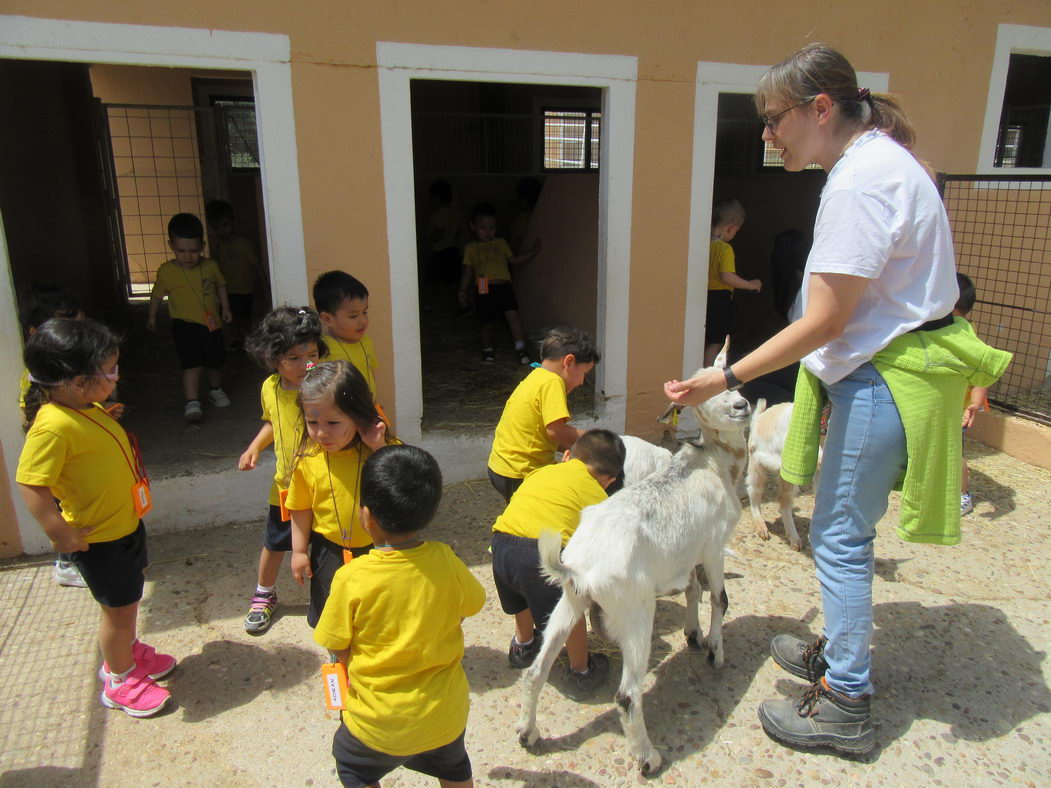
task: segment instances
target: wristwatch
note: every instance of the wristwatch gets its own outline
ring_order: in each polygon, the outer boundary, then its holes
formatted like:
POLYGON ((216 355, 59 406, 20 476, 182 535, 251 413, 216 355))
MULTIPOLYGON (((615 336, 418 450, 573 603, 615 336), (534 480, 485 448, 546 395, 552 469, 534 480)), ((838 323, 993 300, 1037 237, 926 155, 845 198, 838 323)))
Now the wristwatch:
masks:
POLYGON ((727 391, 731 391, 731 392, 739 390, 744 384, 736 376, 732 370, 731 366, 727 366, 723 369, 727 388, 727 391))

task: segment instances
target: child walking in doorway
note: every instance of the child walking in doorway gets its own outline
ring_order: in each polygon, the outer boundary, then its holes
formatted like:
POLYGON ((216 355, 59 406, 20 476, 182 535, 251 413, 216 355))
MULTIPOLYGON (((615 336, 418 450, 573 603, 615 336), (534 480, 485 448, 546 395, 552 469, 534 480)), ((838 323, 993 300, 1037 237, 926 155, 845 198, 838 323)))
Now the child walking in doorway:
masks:
POLYGON ((303 436, 303 422, 298 401, 299 388, 308 370, 327 351, 318 314, 308 307, 298 308, 285 306, 273 309, 247 339, 246 349, 261 367, 275 372, 262 383, 261 398, 263 425, 239 460, 239 470, 254 470, 263 450, 273 443, 276 459, 276 469, 269 495, 269 508, 258 566, 257 584, 244 625, 246 632, 259 635, 268 629, 277 604, 276 582, 284 554, 292 550, 290 517, 283 505, 291 462, 303 436))
POLYGON ((24 399, 28 431, 15 476, 24 502, 58 552, 69 553, 102 611, 99 641, 104 662, 99 673, 104 682, 100 702, 109 708, 120 709, 135 717, 149 717, 161 710, 171 695, 155 682, 175 669, 175 658, 160 653, 136 638, 137 613, 144 586, 144 570, 148 564, 145 528, 140 518, 150 509, 149 487, 136 446, 121 426, 98 403, 106 400, 118 382, 119 338, 107 328, 91 320, 52 319, 43 324, 27 342, 24 357, 31 383, 24 399))
POLYGON ((329 595, 333 576, 338 568, 352 559, 368 553, 373 542, 360 523, 360 484, 362 467, 373 451, 398 440, 387 434, 386 425, 377 411, 365 379, 352 364, 342 361, 320 363, 308 370, 300 387, 300 404, 306 430, 290 476, 286 506, 292 518, 292 575, 300 585, 310 579, 310 601, 307 620, 311 627, 316 626, 329 595))

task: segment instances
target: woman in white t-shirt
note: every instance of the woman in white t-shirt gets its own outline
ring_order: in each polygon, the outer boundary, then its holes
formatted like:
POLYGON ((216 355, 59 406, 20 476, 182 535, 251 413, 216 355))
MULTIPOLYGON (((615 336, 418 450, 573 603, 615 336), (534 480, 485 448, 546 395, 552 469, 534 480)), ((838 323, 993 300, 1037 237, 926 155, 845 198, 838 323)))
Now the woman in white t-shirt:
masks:
POLYGON ((779 150, 786 170, 798 171, 815 162, 827 173, 803 282, 802 317, 726 370, 709 369, 686 381, 668 381, 664 391, 674 402, 692 405, 798 360, 817 378, 832 407, 810 534, 823 599, 825 635, 812 644, 781 634, 771 644, 772 657, 785 669, 814 683, 800 700, 765 701, 758 712, 765 730, 778 741, 796 746, 830 746, 849 753, 867 753, 875 744, 869 709, 873 555, 874 528, 886 510, 890 492, 906 465, 905 433, 893 397, 870 359, 902 333, 944 327, 957 297, 951 233, 942 203, 927 169, 909 152, 914 133, 897 102, 859 87, 854 70, 844 57, 826 45, 811 44, 768 71, 760 81, 754 101, 765 125, 763 137, 779 150))

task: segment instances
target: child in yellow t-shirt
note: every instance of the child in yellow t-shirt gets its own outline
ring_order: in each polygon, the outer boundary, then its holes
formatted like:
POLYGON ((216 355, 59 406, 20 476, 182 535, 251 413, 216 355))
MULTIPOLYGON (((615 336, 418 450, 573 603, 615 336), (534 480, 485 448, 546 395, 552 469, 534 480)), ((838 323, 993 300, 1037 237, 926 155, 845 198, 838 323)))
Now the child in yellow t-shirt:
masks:
POLYGON ((266 277, 261 268, 259 257, 251 241, 235 232, 236 219, 233 208, 227 201, 213 200, 205 206, 205 216, 209 229, 215 240, 214 255, 225 280, 232 319, 225 330, 227 350, 240 350, 250 329, 253 310, 254 293, 266 284, 266 277))
POLYGON ((745 217, 744 209, 738 201, 730 197, 715 202, 713 206, 709 266, 704 365, 711 366, 730 333, 733 315, 732 299, 734 288, 760 292, 762 284, 760 279, 745 280, 736 273, 734 252, 730 244, 743 224, 745 217))
POLYGON ((400 765, 436 777, 444 785, 473 786, 471 764, 464 745, 470 691, 462 663, 464 649, 461 619, 480 612, 486 597, 481 584, 446 544, 421 539, 421 533, 437 511, 442 491, 442 477, 435 459, 420 448, 402 445, 378 449, 365 463, 361 481, 361 524, 376 547, 338 570, 332 582, 331 595, 313 635, 317 643, 333 652, 348 672, 348 697, 332 749, 341 782, 345 785, 372 785, 400 765))
POLYGON ((109 708, 120 709, 135 717, 148 717, 158 712, 170 698, 168 691, 154 683, 175 669, 175 658, 158 652, 136 638, 137 613, 144 586, 144 570, 147 564, 146 530, 140 518, 149 508, 148 483, 135 445, 118 422, 96 403, 107 400, 118 380, 119 339, 107 328, 91 320, 52 319, 42 324, 27 343, 24 356, 31 383, 24 400, 28 431, 15 476, 24 503, 50 539, 55 551, 69 553, 102 611, 98 641, 104 660, 100 673, 104 683, 100 701, 109 708))
POLYGON ((567 395, 580 385, 601 357, 591 337, 584 331, 569 326, 550 330, 541 345, 542 361, 516 388, 507 400, 495 432, 487 469, 488 477, 496 490, 508 501, 530 471, 553 462, 556 448, 569 449, 583 432, 569 424, 567 395))
POLYGON ((326 350, 317 313, 307 307, 299 308, 284 306, 272 310, 248 338, 246 349, 263 368, 275 371, 262 383, 261 396, 263 426, 239 459, 239 470, 254 470, 262 450, 273 443, 276 457, 275 475, 269 494, 269 508, 258 567, 257 584, 244 625, 249 634, 260 634, 268 629, 277 603, 276 582, 284 554, 292 549, 291 528, 287 510, 282 511, 282 501, 287 492, 287 479, 294 455, 302 440, 303 424, 298 398, 299 388, 308 370, 326 350))
MULTIPOLYGON (((551 585, 541 573, 537 540, 543 530, 561 531, 564 546, 576 530, 582 509, 607 499, 606 490, 622 471, 625 455, 625 446, 617 435, 606 430, 594 429, 581 435, 562 463, 541 467, 527 476, 493 526, 492 547, 493 578, 503 611, 515 618, 515 632, 508 651, 508 661, 514 669, 528 668, 539 651, 548 619, 561 597, 561 588, 551 585)), ((566 643, 569 660, 568 680, 569 694, 576 699, 582 699, 606 680, 609 668, 608 657, 588 652, 586 624, 583 617, 573 629, 566 643)))
POLYGON ((353 558, 366 554, 372 546, 371 538, 361 525, 359 517, 361 468, 373 451, 397 440, 387 430, 374 405, 364 378, 352 364, 341 360, 314 365, 307 372, 300 386, 300 405, 306 429, 289 478, 286 505, 292 520, 292 575, 300 585, 310 578, 310 601, 307 620, 311 628, 316 625, 327 600, 333 576, 338 568, 353 558))
MULTIPOLYGON (((969 387, 965 399, 962 420, 962 429, 965 435, 968 428, 972 426, 978 413, 983 411, 988 412, 988 387, 969 387)), ((972 280, 965 274, 957 273, 957 281, 960 293, 952 314, 964 318, 970 313, 976 300, 976 289, 972 280)), ((961 454, 961 502, 960 507, 961 517, 968 514, 974 510, 973 499, 969 490, 969 469, 965 454, 961 454)))
POLYGON ((204 228, 199 219, 192 214, 183 213, 173 216, 168 225, 169 245, 175 255, 174 259, 162 264, 157 272, 149 306, 147 330, 154 331, 161 301, 168 296, 172 335, 182 370, 182 382, 185 398, 184 419, 192 423, 199 422, 203 417, 199 394, 202 367, 208 369, 210 403, 219 409, 231 403, 222 388, 222 368, 225 362, 225 348, 221 326, 232 319, 223 275, 215 261, 202 256, 204 247, 204 228))

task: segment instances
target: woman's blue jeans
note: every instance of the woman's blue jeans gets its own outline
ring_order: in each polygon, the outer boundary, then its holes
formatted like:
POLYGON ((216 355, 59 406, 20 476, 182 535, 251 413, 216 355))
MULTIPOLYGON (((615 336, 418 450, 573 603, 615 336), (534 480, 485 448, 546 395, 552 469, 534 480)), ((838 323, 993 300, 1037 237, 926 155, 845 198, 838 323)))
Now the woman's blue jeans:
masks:
POLYGON ((870 679, 870 647, 873 629, 872 598, 875 527, 886 511, 890 491, 903 473, 907 462, 905 435, 899 414, 885 381, 870 362, 865 364, 842 380, 824 387, 832 405, 810 531, 810 538, 822 593, 826 644, 824 656, 828 664, 826 679, 834 690, 855 697, 875 691, 870 679))

